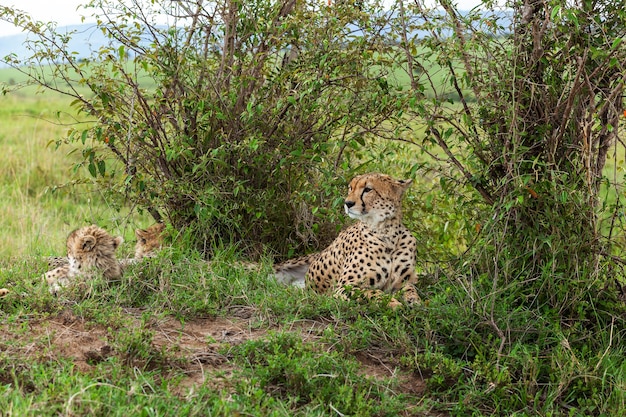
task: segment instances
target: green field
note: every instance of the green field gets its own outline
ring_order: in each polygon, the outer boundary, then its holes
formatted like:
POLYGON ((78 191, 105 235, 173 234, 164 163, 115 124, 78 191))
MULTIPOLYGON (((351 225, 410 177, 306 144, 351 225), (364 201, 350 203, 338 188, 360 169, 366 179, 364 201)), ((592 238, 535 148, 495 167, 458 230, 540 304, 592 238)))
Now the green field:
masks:
MULTIPOLYGON (((408 337, 383 333, 373 339, 370 334, 379 332, 375 317, 390 321, 388 330, 408 334, 415 332, 401 314, 378 309, 371 311, 278 285, 267 278, 268 267, 253 273, 237 266, 228 250, 219 253, 212 266, 172 249, 145 267, 129 270, 121 283, 95 281, 90 288, 64 294, 59 300, 50 295, 40 275, 46 270, 45 255, 63 255, 65 237, 75 227, 95 223, 126 237, 125 253, 131 252, 134 228, 150 221, 110 208, 92 184, 68 185, 77 179, 71 168, 75 160, 70 145, 54 146, 74 123, 67 101, 60 95, 24 90, 0 98, 3 198, 2 230, 0 286, 12 292, 0 300, 0 313, 3 319, 0 341, 0 407, 3 416, 52 415, 330 415, 340 412, 361 415, 411 415, 432 408, 422 399, 423 379, 401 364, 403 354, 408 362, 413 354, 408 337), (373 352, 366 347, 375 339, 382 345, 373 352), (384 339, 400 339, 391 345, 384 339)), ((16 78, 14 71, 0 71, 0 82, 16 78)))
MULTIPOLYGON (((264 259, 257 270, 242 268, 234 248, 218 247, 210 264, 193 251, 173 243, 155 258, 130 268, 119 282, 107 282, 100 278, 52 297, 42 277, 48 255, 63 255, 66 235, 77 227, 94 223, 126 238, 122 254, 132 253, 135 228, 149 225, 152 220, 110 205, 92 183, 71 184, 79 179, 71 168, 78 159, 70 145, 55 146, 75 123, 67 101, 60 95, 26 89, 0 98, 0 126, 2 194, 0 287, 11 291, 0 300, 0 416, 457 416, 478 415, 551 416, 622 416, 626 407, 626 367, 624 347, 615 342, 622 331, 622 319, 617 314, 601 333, 588 323, 605 319, 595 305, 579 313, 581 319, 563 324, 513 301, 505 305, 496 304, 496 293, 517 290, 512 282, 481 299, 474 298, 478 288, 495 286, 497 278, 439 271, 423 275, 418 289, 425 303, 416 307, 391 310, 383 303, 347 302, 282 285, 269 278, 270 259, 264 259), (602 347, 596 352, 585 348, 590 345, 602 347)), ((1 70, 0 82, 19 83, 20 75, 11 70, 1 70)), ((429 219, 410 218, 426 229, 429 219)), ((422 204, 415 195, 409 195, 409 204, 422 204)))
MULTIPOLYGON (((45 255, 64 255, 65 236, 73 229, 93 222, 127 238, 122 253, 131 253, 135 227, 148 225, 150 220, 109 206, 93 184, 70 185, 79 179, 71 167, 79 160, 69 144, 56 145, 76 123, 66 98, 56 93, 39 93, 32 87, 0 97, 0 139, 5 151, 1 154, 3 216, 0 222, 5 235, 0 244, 0 286, 12 291, 0 301, 0 313, 3 319, 0 341, 0 407, 3 416, 54 415, 330 415, 336 412, 364 415, 392 415, 430 409, 420 394, 424 389, 424 380, 400 364, 402 354, 412 355, 407 337, 383 334, 375 338, 384 343, 375 353, 366 348, 372 332, 378 332, 373 316, 389 320, 387 310, 371 312, 267 281, 268 268, 252 273, 233 264, 229 250, 219 253, 210 270, 205 262, 171 250, 145 268, 128 271, 121 283, 94 282, 91 288, 57 298, 50 295, 41 275, 46 270, 45 255), (399 337, 393 347, 383 340, 399 337)), ((416 330, 399 330, 409 324, 400 313, 391 315, 390 331, 410 334, 416 330)), ((1 70, 0 81, 12 84, 23 80, 14 70, 1 70)))

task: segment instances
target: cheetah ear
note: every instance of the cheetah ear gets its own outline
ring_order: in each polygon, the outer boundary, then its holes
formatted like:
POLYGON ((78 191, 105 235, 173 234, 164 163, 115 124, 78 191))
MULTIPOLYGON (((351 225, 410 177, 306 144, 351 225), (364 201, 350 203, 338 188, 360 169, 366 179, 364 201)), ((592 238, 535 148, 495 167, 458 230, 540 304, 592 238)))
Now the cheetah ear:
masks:
POLYGON ((400 189, 401 193, 403 193, 410 187, 413 182, 413 180, 412 179, 408 179, 406 180, 398 180, 397 179, 396 184, 400 189))
POLYGON ((96 244, 96 239, 94 236, 88 235, 83 238, 82 249, 85 251, 92 251, 96 244))
POLYGON ((114 247, 114 249, 117 249, 123 242, 124 241, 122 237, 120 236, 116 237, 115 237, 113 241, 114 247))
POLYGON ((147 232, 147 230, 143 229, 136 229, 135 232, 136 237, 139 239, 143 238, 147 232))

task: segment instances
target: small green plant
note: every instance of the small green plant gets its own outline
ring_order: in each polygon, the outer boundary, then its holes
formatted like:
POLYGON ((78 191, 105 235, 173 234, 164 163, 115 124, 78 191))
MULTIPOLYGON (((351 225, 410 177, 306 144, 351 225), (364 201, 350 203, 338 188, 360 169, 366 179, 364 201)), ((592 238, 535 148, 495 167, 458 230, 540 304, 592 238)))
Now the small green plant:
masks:
POLYGON ((244 369, 242 373, 246 378, 243 382, 248 390, 252 387, 257 386, 266 392, 278 397, 296 401, 299 407, 316 408, 321 406, 329 412, 333 411, 358 415, 394 415, 405 407, 401 398, 395 398, 389 394, 393 387, 372 381, 359 374, 357 362, 332 351, 318 350, 310 344, 303 343, 299 337, 286 333, 277 333, 262 341, 253 341, 230 349, 229 352, 244 369))

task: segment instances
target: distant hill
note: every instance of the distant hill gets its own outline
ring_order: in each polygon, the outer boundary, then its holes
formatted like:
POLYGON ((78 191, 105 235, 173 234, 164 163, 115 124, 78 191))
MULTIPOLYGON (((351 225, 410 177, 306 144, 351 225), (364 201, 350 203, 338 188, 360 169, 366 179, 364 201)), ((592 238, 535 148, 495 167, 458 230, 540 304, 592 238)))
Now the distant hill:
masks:
MULTIPOLYGON (((68 47, 69 50, 78 54, 81 58, 90 56, 101 47, 109 44, 110 40, 105 37, 101 30, 98 29, 95 23, 87 24, 65 26, 57 28, 57 33, 61 34, 75 32, 71 37, 68 47)), ((19 58, 23 58, 33 55, 26 42, 28 40, 36 40, 37 38, 29 33, 20 34, 0 37, 0 60, 10 54, 16 54, 19 58)), ((0 66, 4 66, 1 62, 0 66)))
MULTIPOLYGON (((75 52, 79 58, 86 58, 92 56, 95 51, 111 42, 93 22, 89 24, 74 25, 58 27, 56 32, 61 34, 74 32, 71 37, 68 48, 71 52, 75 52)), ((6 56, 13 53, 22 59, 32 55, 32 52, 25 43, 29 39, 34 40, 37 38, 27 33, 0 37, 0 61, 6 56)), ((506 10, 496 14, 500 17, 500 24, 505 27, 509 27, 511 23, 511 12, 506 10)), ((422 36, 426 36, 428 32, 419 30, 412 35, 422 36)), ((352 35, 358 35, 361 31, 355 27, 352 35)), ((445 30, 441 33, 446 36, 452 32, 445 30)), ((463 15, 470 13, 466 11, 458 11, 463 15)), ((0 67, 5 66, 2 62, 0 62, 0 67)))

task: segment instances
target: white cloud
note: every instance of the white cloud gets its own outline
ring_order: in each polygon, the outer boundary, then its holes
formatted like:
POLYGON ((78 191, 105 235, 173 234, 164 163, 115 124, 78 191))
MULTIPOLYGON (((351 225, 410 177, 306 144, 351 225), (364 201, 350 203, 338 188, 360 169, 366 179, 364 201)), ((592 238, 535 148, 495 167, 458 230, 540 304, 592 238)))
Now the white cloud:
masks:
MULTIPOLYGON (((91 14, 82 8, 77 9, 80 5, 86 3, 86 0, 13 0, 13 4, 3 1, 3 6, 12 7, 27 12, 34 20, 48 22, 55 22, 62 26, 82 23, 81 16, 87 17, 91 14)), ((4 21, 0 21, 0 36, 15 34, 21 32, 20 28, 16 27, 12 24, 4 21)), ((93 21, 92 19, 86 21, 93 21)))

